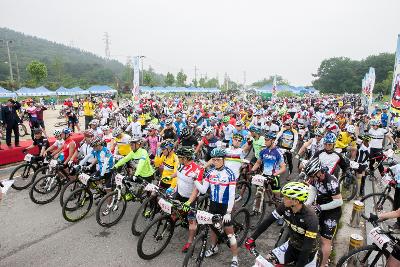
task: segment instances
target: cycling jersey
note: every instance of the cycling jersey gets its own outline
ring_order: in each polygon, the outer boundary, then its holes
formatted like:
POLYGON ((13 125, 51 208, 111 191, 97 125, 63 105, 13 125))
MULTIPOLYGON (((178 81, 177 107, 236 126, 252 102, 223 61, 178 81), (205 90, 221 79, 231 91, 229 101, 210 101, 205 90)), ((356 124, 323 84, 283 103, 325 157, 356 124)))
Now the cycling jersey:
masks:
POLYGON ((117 136, 114 140, 116 144, 114 155, 120 155, 124 156, 128 155, 131 151, 130 142, 130 136, 124 133, 122 133, 122 137, 121 138, 117 138, 117 136))
POLYGON ((205 174, 205 178, 202 185, 196 181, 195 185, 202 194, 206 193, 208 188, 210 188, 210 200, 217 203, 224 204, 228 204, 228 209, 230 212, 233 207, 234 202, 235 198, 235 194, 236 180, 232 170, 231 170, 225 166, 218 170, 214 168, 209 171, 205 174))
POLYGON ((282 155, 277 148, 264 148, 259 154, 259 158, 263 163, 263 174, 268 176, 273 175, 278 169, 279 171, 280 165, 281 163, 285 161, 282 155))
POLYGON ((370 154, 370 147, 366 147, 363 143, 357 151, 356 160, 357 164, 358 163, 361 165, 368 165, 368 161, 370 154))
POLYGON ((252 142, 253 149, 254 149, 255 156, 258 160, 260 157, 260 152, 265 146, 265 140, 264 136, 260 136, 257 140, 255 138, 252 142))
POLYGON ((135 122, 131 122, 128 127, 127 127, 125 131, 127 132, 131 132, 132 137, 134 137, 138 138, 142 137, 142 133, 141 124, 137 121, 135 122))
POLYGON ((225 166, 229 168, 234 173, 236 181, 239 178, 241 165, 242 163, 241 156, 243 152, 243 149, 239 147, 240 148, 235 148, 232 146, 225 150, 226 152, 225 162, 225 166))
POLYGON ((79 156, 83 156, 83 158, 79 163, 79 165, 83 166, 89 159, 93 157, 92 151, 93 153, 93 148, 88 144, 86 142, 82 142, 79 149, 78 150, 79 156))
POLYGON ((276 133, 279 132, 279 126, 273 123, 270 124, 272 125, 268 125, 267 122, 265 125, 264 123, 263 130, 266 132, 272 132, 276 133))
MULTIPOLYGON (((325 178, 321 181, 320 181, 316 179, 312 179, 309 184, 314 187, 315 187, 317 191, 317 195, 316 202, 319 205, 327 204, 333 200, 332 196, 334 196, 340 194, 340 190, 338 181, 336 177, 327 173, 325 173, 325 178)), ((341 210, 341 206, 336 208, 329 211, 337 211, 341 210)))
POLYGON ((118 168, 122 166, 127 163, 127 162, 132 160, 136 166, 135 174, 133 175, 143 177, 145 178, 153 175, 155 171, 151 164, 149 156, 146 150, 142 148, 139 148, 136 152, 132 151, 126 156, 120 160, 115 164, 115 168, 118 168))
POLYGON ((389 132, 385 129, 381 128, 379 128, 375 130, 374 128, 370 128, 368 132, 372 139, 370 141, 369 145, 371 148, 382 149, 383 147, 383 141, 385 137, 385 135, 389 132))
POLYGON ((63 155, 64 159, 67 159, 69 156, 69 146, 72 144, 70 143, 75 143, 75 151, 74 149, 73 153, 77 150, 77 146, 75 141, 70 137, 68 137, 65 141, 63 147, 62 152, 63 150, 63 155))
MULTIPOLYGON (((241 147, 242 146, 248 141, 246 140, 249 135, 249 132, 248 131, 243 129, 243 130, 238 131, 236 128, 233 132, 233 134, 238 134, 242 135, 243 139, 241 143, 241 147)), ((232 139, 230 139, 230 146, 232 143, 232 139)))
POLYGON ((39 154, 40 152, 44 146, 46 150, 50 145, 49 142, 47 138, 43 136, 39 137, 41 138, 34 138, 33 142, 33 146, 34 145, 38 146, 39 150, 39 154))
POLYGON ((299 212, 293 213, 292 208, 286 208, 282 202, 259 226, 251 236, 255 240, 274 222, 279 219, 284 219, 288 225, 289 231, 289 245, 299 251, 296 261, 296 266, 304 266, 308 263, 310 256, 318 250, 317 233, 318 235, 318 218, 313 209, 304 205, 299 212))
POLYGON ((340 129, 338 125, 336 123, 332 122, 328 123, 330 124, 327 124, 325 128, 327 132, 332 132, 336 135, 337 135, 340 129))
POLYGON ((326 150, 321 150, 314 155, 314 158, 318 157, 321 163, 322 167, 327 167, 330 174, 333 174, 339 164, 340 168, 344 171, 347 170, 348 166, 344 159, 342 155, 334 151, 328 152, 324 151, 326 150))
POLYGON ((193 162, 189 163, 191 164, 185 165, 181 164, 178 168, 177 173, 177 191, 179 195, 186 198, 190 198, 191 195, 194 188, 194 181, 202 181, 204 170, 200 166, 193 162))
POLYGON ((307 148, 310 152, 311 153, 311 157, 313 157, 315 153, 320 151, 324 149, 324 142, 322 137, 318 143, 318 140, 314 137, 313 139, 312 137, 312 142, 307 148))
POLYGON ((178 136, 180 136, 180 134, 181 130, 187 126, 185 122, 183 121, 177 122, 179 121, 175 121, 174 124, 176 131, 178 136))
MULTIPOLYGON (((168 177, 175 173, 177 170, 179 163, 178 157, 177 156, 174 152, 170 152, 170 154, 167 158, 164 154, 161 154, 161 156, 156 156, 154 160, 154 164, 156 168, 162 166, 163 168, 161 176, 161 178, 168 177)), ((170 181, 165 184, 170 184, 173 182, 171 181, 170 181)))
POLYGON ((176 135, 175 136, 174 129, 172 128, 167 128, 169 129, 165 129, 164 132, 163 138, 164 140, 169 139, 175 139, 176 135))
POLYGON ((278 146, 282 148, 289 149, 296 148, 298 139, 298 134, 296 130, 294 129, 290 129, 286 130, 283 130, 278 133, 277 136, 276 140, 278 140, 278 146))
POLYGON ((53 146, 57 147, 57 149, 59 149, 63 147, 64 141, 63 139, 56 139, 54 143, 53 142, 53 146))
POLYGON ((101 147, 103 148, 99 151, 94 150, 92 151, 92 155, 97 159, 97 163, 99 167, 100 175, 100 176, 104 176, 106 173, 110 173, 111 170, 113 166, 113 156, 109 150, 105 147, 101 147))
POLYGON ((217 147, 217 143, 219 140, 214 136, 209 139, 208 139, 205 137, 202 138, 202 142, 203 142, 207 150, 207 156, 209 156, 210 155, 212 150, 217 147))
POLYGON ((232 139, 233 132, 235 131, 235 127, 233 125, 229 124, 227 126, 223 125, 222 128, 224 135, 224 140, 227 140, 228 141, 232 139))
POLYGON ((345 149, 346 148, 349 146, 352 147, 356 147, 355 137, 354 137, 350 134, 347 132, 340 132, 338 136, 335 144, 335 148, 345 149))
POLYGON ((196 147, 198 146, 198 142, 196 138, 193 136, 188 137, 190 138, 180 138, 179 140, 179 144, 181 144, 183 146, 196 147))

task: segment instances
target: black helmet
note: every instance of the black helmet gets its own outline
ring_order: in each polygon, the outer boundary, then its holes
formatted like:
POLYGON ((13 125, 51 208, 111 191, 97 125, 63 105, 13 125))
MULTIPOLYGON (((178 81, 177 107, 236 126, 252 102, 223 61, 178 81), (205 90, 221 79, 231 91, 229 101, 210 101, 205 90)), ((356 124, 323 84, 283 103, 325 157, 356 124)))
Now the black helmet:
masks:
POLYGON ((32 130, 34 134, 42 133, 42 129, 40 128, 35 128, 32 130))
POLYGON ((316 173, 322 169, 321 163, 318 157, 315 158, 310 160, 306 165, 304 169, 305 174, 308 176, 312 176, 316 174, 316 173))
POLYGON ((188 146, 182 146, 178 148, 175 153, 179 158, 179 156, 187 158, 192 158, 194 154, 194 149, 192 147, 188 146))
POLYGON ((189 128, 183 128, 181 131, 181 137, 186 138, 188 138, 190 136, 190 132, 189 128))

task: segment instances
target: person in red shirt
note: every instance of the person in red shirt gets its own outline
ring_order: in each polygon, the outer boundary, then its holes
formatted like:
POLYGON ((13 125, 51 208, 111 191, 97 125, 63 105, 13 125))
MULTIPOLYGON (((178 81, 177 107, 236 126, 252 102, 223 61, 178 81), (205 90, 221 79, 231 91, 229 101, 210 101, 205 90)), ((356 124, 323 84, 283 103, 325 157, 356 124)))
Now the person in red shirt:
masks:
POLYGON ((72 163, 72 162, 76 161, 77 157, 78 147, 76 143, 72 138, 71 136, 73 131, 69 128, 64 128, 61 135, 64 140, 64 143, 62 148, 62 152, 64 156, 64 165, 67 165, 72 163))

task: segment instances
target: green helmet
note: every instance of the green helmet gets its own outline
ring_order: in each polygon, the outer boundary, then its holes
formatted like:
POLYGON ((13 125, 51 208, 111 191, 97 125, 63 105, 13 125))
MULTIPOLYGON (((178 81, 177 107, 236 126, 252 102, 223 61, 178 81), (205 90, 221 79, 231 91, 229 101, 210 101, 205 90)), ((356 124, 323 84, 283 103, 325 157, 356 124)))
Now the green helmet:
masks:
POLYGON ((282 195, 288 197, 286 198, 295 199, 303 203, 307 200, 309 193, 309 188, 306 184, 299 182, 288 182, 281 190, 282 195))
POLYGON ((223 123, 229 122, 230 118, 229 116, 224 116, 222 120, 223 123))
POLYGON ((187 158, 192 158, 194 154, 194 149, 192 147, 188 146, 182 146, 178 148, 175 153, 178 157, 179 156, 187 158))
POLYGON ((225 149, 221 148, 214 148, 211 152, 210 156, 212 157, 210 158, 225 158, 226 154, 226 153, 225 149))

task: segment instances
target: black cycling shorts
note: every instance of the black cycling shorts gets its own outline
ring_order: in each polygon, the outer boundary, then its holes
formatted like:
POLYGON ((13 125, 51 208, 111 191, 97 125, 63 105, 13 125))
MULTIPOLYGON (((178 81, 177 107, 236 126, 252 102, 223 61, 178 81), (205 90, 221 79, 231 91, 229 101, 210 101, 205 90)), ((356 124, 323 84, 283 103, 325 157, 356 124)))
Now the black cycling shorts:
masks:
POLYGON ((320 230, 319 228, 320 234, 321 236, 327 239, 332 240, 336 232, 341 215, 341 210, 336 210, 334 211, 322 211, 319 215, 319 222, 320 230))
MULTIPOLYGON (((181 202, 182 204, 188 201, 190 199, 182 196, 178 193, 176 193, 175 199, 181 202)), ((195 213, 193 211, 189 211, 187 217, 188 220, 194 220, 195 218, 195 213)), ((190 206, 193 208, 195 207, 196 201, 193 201, 190 206)))
POLYGON ((113 181, 111 172, 107 173, 104 174, 105 184, 105 188, 107 189, 111 189, 113 185, 113 181))
POLYGON ((400 242, 399 242, 393 246, 393 250, 391 254, 393 257, 399 261, 400 261, 400 242))
MULTIPOLYGON (((213 214, 221 214, 219 215, 224 216, 226 214, 228 206, 227 204, 218 203, 216 202, 210 201, 209 210, 207 211, 213 214)), ((230 221, 229 223, 224 223, 224 226, 229 226, 231 225, 230 221)))
POLYGON ((358 169, 356 171, 357 174, 361 174, 366 170, 368 166, 366 165, 360 165, 358 169))

